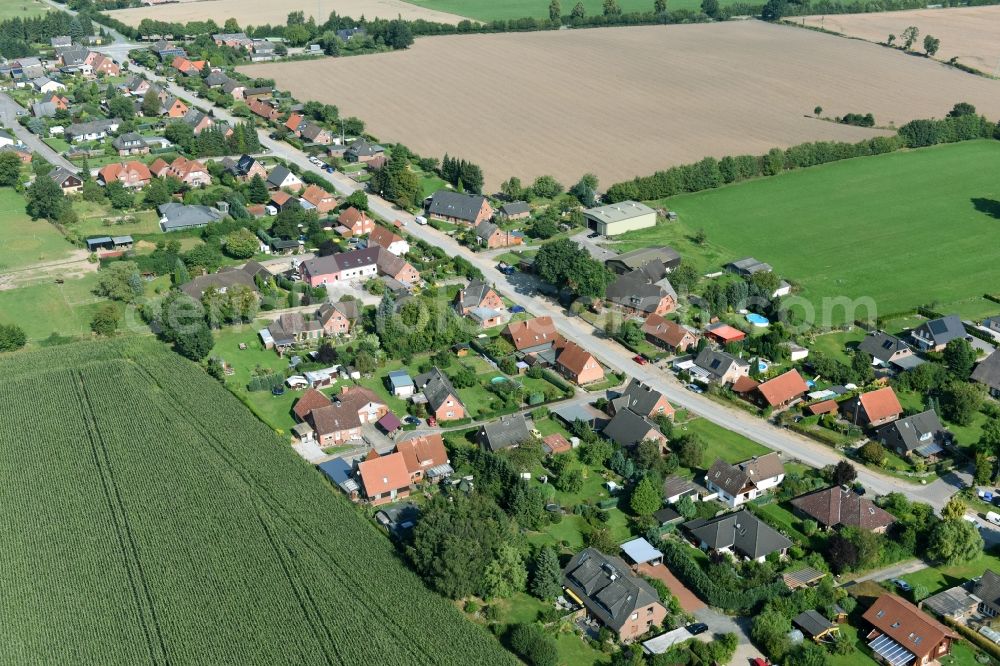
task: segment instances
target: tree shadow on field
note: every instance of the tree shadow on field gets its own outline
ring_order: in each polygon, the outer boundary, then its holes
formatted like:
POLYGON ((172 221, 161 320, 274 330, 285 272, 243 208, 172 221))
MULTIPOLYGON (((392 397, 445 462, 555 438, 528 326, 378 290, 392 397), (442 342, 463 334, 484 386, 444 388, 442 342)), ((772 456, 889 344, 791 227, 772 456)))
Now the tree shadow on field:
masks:
POLYGON ((996 219, 1000 219, 1000 201, 992 199, 979 197, 973 197, 971 201, 975 209, 980 212, 987 214, 996 219))

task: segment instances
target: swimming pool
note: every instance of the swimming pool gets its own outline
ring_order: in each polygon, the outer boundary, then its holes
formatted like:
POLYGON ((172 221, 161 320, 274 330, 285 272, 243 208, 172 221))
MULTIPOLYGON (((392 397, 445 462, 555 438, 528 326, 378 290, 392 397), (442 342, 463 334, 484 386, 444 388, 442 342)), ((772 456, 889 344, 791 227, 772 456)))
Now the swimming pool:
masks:
POLYGON ((493 384, 497 384, 502 383, 507 381, 507 378, 502 376, 496 376, 489 381, 493 384))
POLYGON ((745 316, 747 321, 751 324, 756 327, 765 327, 769 325, 769 320, 761 315, 754 313, 750 313, 745 316))
POLYGON ((758 371, 763 374, 767 372, 769 368, 769 363, 763 360, 758 360, 758 371))

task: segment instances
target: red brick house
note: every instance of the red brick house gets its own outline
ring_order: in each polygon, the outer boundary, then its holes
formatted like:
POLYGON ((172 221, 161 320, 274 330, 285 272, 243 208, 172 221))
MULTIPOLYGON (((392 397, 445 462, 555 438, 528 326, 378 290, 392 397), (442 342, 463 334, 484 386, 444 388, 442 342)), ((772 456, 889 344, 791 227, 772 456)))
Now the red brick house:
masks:
POLYGON ((396 449, 403 457, 410 476, 410 483, 416 483, 425 480, 436 482, 440 481, 444 475, 427 475, 431 470, 450 464, 441 433, 432 433, 406 440, 397 444, 396 449))
POLYGON ((457 311, 464 316, 475 308, 486 308, 499 311, 503 311, 506 307, 501 297, 487 284, 480 280, 474 280, 456 294, 455 305, 457 311))
POLYGON ((603 380, 605 375, 603 367, 590 352, 571 341, 567 341, 558 354, 556 361, 556 368, 566 377, 579 385, 589 384, 603 380))
POLYGON ((428 413, 440 422, 465 418, 466 410, 455 389, 446 375, 436 367, 431 370, 414 378, 414 383, 417 389, 422 392, 427 401, 428 413))
POLYGON ((374 221, 363 212, 352 206, 341 212, 338 218, 339 225, 346 228, 350 233, 343 234, 347 237, 359 236, 371 233, 374 229, 374 221))
POLYGON ((492 218, 494 210, 485 196, 466 193, 460 193, 447 190, 439 190, 432 197, 427 206, 427 213, 429 217, 452 223, 468 225, 474 227, 492 218))
POLYGON ((542 316, 528 320, 510 323, 502 333, 510 341, 518 352, 529 353, 547 350, 561 343, 562 337, 556 330, 551 316, 542 316))
POLYGON ((405 239, 386 228, 381 226, 375 226, 369 236, 368 243, 369 247, 374 246, 383 247, 393 254, 398 256, 402 256, 408 253, 410 248, 408 243, 405 239))
POLYGON ((110 57, 95 51, 90 51, 87 56, 84 63, 90 66, 94 75, 117 76, 120 74, 120 66, 110 57))
POLYGON ((359 464, 358 471, 365 499, 373 505, 380 505, 410 496, 411 475, 406 466, 406 460, 402 453, 397 452, 381 456, 373 451, 369 458, 359 464))
POLYGON ((958 634, 895 594, 887 593, 879 597, 862 616, 872 627, 866 637, 869 647, 884 660, 890 655, 897 659, 893 663, 909 663, 920 666, 936 663, 944 656, 950 653, 952 644, 959 639, 958 634))
POLYGON ((189 160, 183 157, 179 156, 170 164, 169 173, 191 187, 198 187, 211 184, 211 177, 206 167, 199 160, 189 160))
POLYGON ((366 423, 375 423, 388 412, 388 407, 371 391, 362 387, 344 387, 341 393, 323 403, 323 394, 311 389, 303 395, 293 408, 295 415, 313 428, 318 444, 324 448, 338 445, 360 438, 362 425, 366 423))
POLYGON ((659 347, 679 353, 683 353, 697 344, 697 336, 680 324, 666 319, 660 314, 652 313, 647 316, 642 328, 643 333, 649 342, 659 347))
POLYGON ((100 169, 98 176, 98 182, 105 186, 113 182, 120 182, 127 188, 140 189, 150 182, 152 175, 148 167, 140 161, 129 161, 131 162, 110 164, 100 169))
POLYGON ((523 235, 519 233, 510 231, 506 231, 489 221, 482 221, 475 228, 475 234, 479 244, 490 249, 520 245, 523 243, 523 235))
POLYGON ((321 306, 318 313, 318 319, 326 336, 346 335, 350 334, 351 328, 359 315, 357 303, 353 301, 343 301, 334 303, 327 303, 321 306))
POLYGON ((183 118, 187 113, 189 109, 186 104, 178 98, 172 97, 165 102, 161 110, 161 115, 172 119, 183 118))
POLYGON ((324 215, 337 207, 338 203, 336 198, 322 188, 316 185, 309 184, 299 197, 316 208, 317 214, 324 215))
POLYGON ((276 120, 280 117, 281 113, 277 107, 268 101, 256 99, 248 99, 247 104, 253 114, 270 121, 276 120))

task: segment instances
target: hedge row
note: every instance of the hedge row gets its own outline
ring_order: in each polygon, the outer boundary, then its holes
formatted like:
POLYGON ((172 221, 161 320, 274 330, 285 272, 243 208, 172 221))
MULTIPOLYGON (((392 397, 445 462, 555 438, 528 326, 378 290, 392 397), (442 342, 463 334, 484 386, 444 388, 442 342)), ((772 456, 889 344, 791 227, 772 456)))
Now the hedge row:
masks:
POLYGON ((611 203, 627 200, 656 200, 688 192, 696 192, 750 179, 846 159, 890 153, 905 148, 913 148, 981 138, 999 138, 997 125, 980 116, 966 115, 942 120, 914 120, 899 128, 896 135, 872 138, 856 143, 832 142, 825 141, 805 143, 783 150, 776 147, 764 155, 725 156, 720 160, 708 157, 696 163, 672 167, 666 170, 613 185, 609 188, 605 197, 611 203))

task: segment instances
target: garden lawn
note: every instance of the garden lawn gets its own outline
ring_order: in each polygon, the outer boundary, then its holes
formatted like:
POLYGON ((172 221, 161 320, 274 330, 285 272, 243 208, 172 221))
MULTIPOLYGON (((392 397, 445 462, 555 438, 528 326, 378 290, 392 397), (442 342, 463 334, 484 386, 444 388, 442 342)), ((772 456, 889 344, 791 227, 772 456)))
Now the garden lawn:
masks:
MULTIPOLYGON (((824 298, 872 298, 881 316, 934 302, 938 311, 951 312, 950 305, 971 304, 984 293, 1000 292, 1000 274, 993 270, 993 255, 981 250, 1000 241, 1000 182, 993 176, 1000 167, 1000 142, 981 140, 847 160, 693 194, 672 197, 664 204, 679 214, 679 221, 623 235, 621 251, 663 243, 694 250, 684 257, 703 271, 718 270, 724 263, 749 255, 773 265, 778 273, 801 287, 801 294, 821 313, 824 298), (703 245, 692 245, 690 235, 703 229, 708 239, 703 245)), ((849 315, 842 307, 833 310, 827 320, 816 319, 817 325, 835 325, 850 319, 870 316, 864 307, 849 315)), ((964 314, 976 314, 963 307, 964 314)))
POLYGON ((739 434, 723 428, 705 419, 696 418, 675 428, 682 432, 686 431, 698 434, 707 445, 703 460, 704 466, 708 469, 718 457, 729 463, 734 463, 771 452, 771 450, 739 434))
POLYGON ((871 657, 867 649, 864 642, 858 635, 858 630, 853 626, 845 623, 840 625, 840 633, 850 639, 856 650, 846 655, 838 655, 831 652, 827 656, 827 662, 828 666, 875 666, 876 663, 871 657))
POLYGON ((0 3, 0 20, 6 20, 14 18, 29 18, 39 16, 46 13, 49 9, 39 0, 6 0, 0 3))
POLYGON ((851 359, 847 352, 848 348, 854 349, 860 341, 864 339, 865 333, 862 329, 853 328, 849 331, 837 331, 824 334, 816 337, 810 349, 847 365, 851 364, 851 359))
POLYGON ((73 248, 61 233, 45 219, 33 220, 25 213, 25 199, 11 188, 0 188, 0 272, 38 263, 54 261, 69 257, 73 248))
POLYGON ((111 209, 109 205, 85 201, 79 198, 74 201, 74 209, 79 217, 79 221, 72 229, 82 238, 105 235, 130 235, 157 234, 161 233, 158 216, 151 210, 124 212, 111 209), (107 225, 103 222, 107 220, 113 220, 115 224, 107 225), (125 221, 127 217, 130 221, 125 221))
POLYGON ((967 580, 981 576, 986 569, 991 569, 1000 573, 1000 556, 985 553, 968 563, 950 566, 931 567, 902 577, 912 586, 923 585, 932 595, 943 590, 963 583, 967 580))
POLYGON ((70 144, 64 139, 57 137, 50 137, 43 140, 45 144, 52 148, 54 150, 59 153, 63 153, 70 149, 70 144))
MULTIPOLYGON (((405 0, 410 3, 430 9, 454 14, 485 22, 497 20, 508 20, 522 18, 548 18, 549 1, 545 0, 505 0, 501 2, 494 0, 405 0)), ((618 4, 624 13, 645 12, 653 12, 653 0, 618 0, 618 4)), ((684 9, 696 11, 700 9, 701 4, 699 0, 671 0, 667 6, 669 11, 684 9)), ((603 0, 582 0, 587 16, 601 15, 603 8, 603 0)), ((567 17, 576 2, 565 0, 561 4, 561 14, 567 17)), ((721 0, 720 5, 732 4, 734 0, 721 0)))
MULTIPOLYGON (((96 272, 79 279, 68 280, 62 285, 48 282, 0 291, 0 323, 17 323, 26 333, 30 341, 37 341, 49 337, 53 332, 65 336, 91 336, 89 324, 98 306, 104 300, 92 294, 97 282, 96 272)), ((39 222, 47 226, 48 222, 39 222)))

